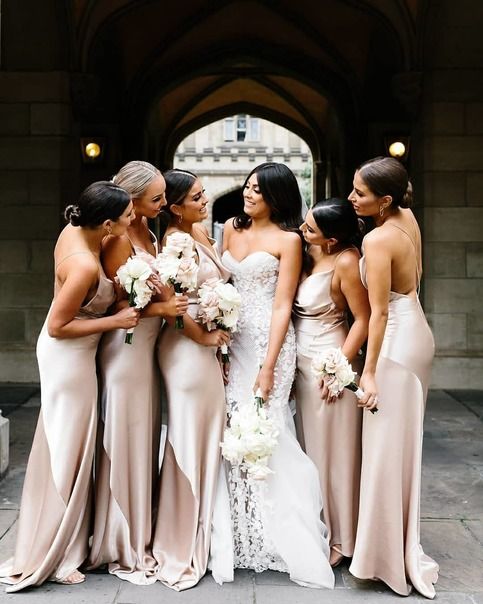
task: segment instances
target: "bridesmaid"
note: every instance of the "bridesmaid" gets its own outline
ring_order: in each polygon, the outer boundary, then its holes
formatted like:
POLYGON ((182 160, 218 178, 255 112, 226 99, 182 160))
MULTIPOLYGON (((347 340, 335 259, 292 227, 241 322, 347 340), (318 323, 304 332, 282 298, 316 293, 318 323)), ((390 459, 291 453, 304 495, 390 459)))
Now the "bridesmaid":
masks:
MULTIPOLYGON (((99 434, 101 440, 97 462, 94 534, 89 559, 91 569, 107 563, 110 572, 133 583, 146 584, 155 581, 155 561, 150 552, 152 524, 152 503, 153 485, 158 473, 160 395, 157 362, 154 350, 162 318, 184 313, 187 308, 187 298, 171 296, 166 302, 154 301, 142 311, 142 317, 134 333, 132 345, 124 344, 126 330, 120 329, 105 334, 100 343, 98 359, 101 387, 102 413, 99 434)), ((107 276, 114 280, 118 268, 134 255, 151 264, 158 251, 157 239, 148 227, 148 219, 155 219, 165 204, 165 181, 159 170, 147 162, 133 161, 125 165, 113 179, 114 183, 124 189, 131 195, 136 216, 122 237, 110 237, 103 243, 102 260, 107 276)), ((121 306, 127 306, 127 293, 117 286, 118 299, 121 306)))
POLYGON ((358 352, 366 338, 370 311, 366 292, 359 277, 359 253, 355 244, 359 238, 359 223, 354 210, 348 201, 334 198, 319 202, 308 212, 301 227, 305 240, 309 245, 303 279, 299 286, 294 303, 294 313, 297 342, 296 413, 297 435, 304 449, 318 468, 323 498, 323 519, 328 528, 331 551, 330 563, 334 566, 353 554, 357 522, 361 457, 362 412, 353 393, 346 390, 337 398, 331 397, 325 387, 322 395, 311 372, 311 360, 318 353, 332 347, 339 347, 354 367, 358 352), (348 322, 349 310, 354 320, 350 328, 348 322))
POLYGON ((121 188, 109 182, 92 183, 82 194, 77 204, 66 207, 65 216, 71 222, 61 232, 54 250, 55 270, 54 298, 38 340, 37 347, 42 399, 40 415, 27 468, 21 504, 15 557, 0 568, 1 581, 12 585, 6 591, 14 592, 49 580, 66 584, 81 583, 86 577, 77 570, 87 557, 90 519, 91 478, 97 423, 97 383, 95 356, 101 333, 113 329, 134 327, 138 321, 138 312, 128 307, 111 316, 103 316, 115 298, 112 282, 105 276, 99 260, 102 239, 108 234, 114 237, 124 234, 134 215, 129 195, 121 188))
MULTIPOLYGON (((172 319, 164 326, 159 343, 159 361, 166 388, 168 404, 168 422, 167 439, 161 471, 159 506, 152 551, 159 564, 158 579, 168 586, 178 591, 195 586, 206 572, 210 545, 212 512, 221 456, 220 448, 225 422, 225 399, 223 377, 216 355, 218 346, 229 341, 229 335, 221 330, 208 331, 193 320, 197 315, 197 290, 189 294, 189 308, 184 320, 184 330, 175 330, 172 319)), ((208 216, 207 199, 200 180, 192 173, 179 170, 165 172, 167 206, 163 213, 168 223, 165 236, 178 231, 189 234, 193 239, 199 262, 198 287, 206 280, 213 277, 227 280, 231 274, 223 267, 205 228, 199 223, 208 216)))
POLYGON ((412 196, 412 189, 405 167, 395 159, 381 157, 365 162, 356 170, 350 199, 358 216, 371 216, 377 227, 364 238, 361 265, 362 278, 367 284, 371 310, 366 361, 361 379, 361 386, 366 394, 361 403, 366 409, 379 408, 378 414, 365 413, 363 423, 361 486, 359 518, 354 554, 350 572, 361 579, 380 579, 398 594, 407 596, 411 590, 408 581, 425 597, 435 598, 434 584, 438 577, 438 565, 421 549, 419 519, 422 445, 424 412, 434 350, 434 341, 418 298, 419 285, 422 271, 421 237, 417 222, 408 206, 412 196))

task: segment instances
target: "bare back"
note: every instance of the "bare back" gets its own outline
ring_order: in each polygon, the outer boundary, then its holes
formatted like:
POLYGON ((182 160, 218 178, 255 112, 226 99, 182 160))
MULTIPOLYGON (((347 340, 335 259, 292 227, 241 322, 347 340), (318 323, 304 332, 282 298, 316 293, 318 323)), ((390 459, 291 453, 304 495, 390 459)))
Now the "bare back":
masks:
POLYGON ((368 236, 381 247, 381 253, 387 253, 390 258, 390 290, 395 293, 412 296, 417 294, 422 273, 421 234, 416 219, 410 209, 399 209, 397 213, 389 218, 368 236))

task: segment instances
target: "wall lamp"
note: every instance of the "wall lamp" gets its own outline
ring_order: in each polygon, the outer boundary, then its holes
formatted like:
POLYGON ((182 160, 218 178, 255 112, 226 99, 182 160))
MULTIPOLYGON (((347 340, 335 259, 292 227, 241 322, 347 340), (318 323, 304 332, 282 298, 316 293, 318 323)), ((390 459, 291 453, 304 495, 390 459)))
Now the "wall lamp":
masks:
POLYGON ((103 158, 105 149, 105 139, 100 137, 85 137, 80 139, 82 158, 84 163, 89 164, 97 164, 101 162, 103 158))
POLYGON ((396 135, 392 136, 386 136, 384 140, 386 151, 388 155, 404 162, 407 159, 409 151, 410 137, 406 135, 396 135))

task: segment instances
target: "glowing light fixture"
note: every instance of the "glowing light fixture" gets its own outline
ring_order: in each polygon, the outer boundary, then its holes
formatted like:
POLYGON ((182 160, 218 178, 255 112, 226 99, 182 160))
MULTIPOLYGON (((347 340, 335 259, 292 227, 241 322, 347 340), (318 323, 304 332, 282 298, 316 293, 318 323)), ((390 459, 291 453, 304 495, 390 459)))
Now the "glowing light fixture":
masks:
POLYGON ((392 135, 387 135, 384 137, 384 141, 386 152, 388 155, 401 161, 404 162, 407 160, 409 151, 410 141, 410 136, 396 133, 392 135))
MULTIPOLYGON (((97 158, 100 154, 101 152, 101 148, 97 143, 91 142, 92 143, 88 143, 85 147, 85 152, 87 156, 93 159, 97 158)), ((404 150, 404 145, 403 148, 404 150)))
POLYGON ((99 163, 102 159, 104 154, 105 142, 104 138, 94 137, 87 138, 82 138, 80 142, 81 144, 81 150, 83 161, 90 164, 95 163, 99 163))
POLYGON ((389 153, 392 157, 399 158, 397 159, 404 157, 404 156, 406 152, 406 147, 404 143, 400 141, 396 141, 389 145, 389 153))

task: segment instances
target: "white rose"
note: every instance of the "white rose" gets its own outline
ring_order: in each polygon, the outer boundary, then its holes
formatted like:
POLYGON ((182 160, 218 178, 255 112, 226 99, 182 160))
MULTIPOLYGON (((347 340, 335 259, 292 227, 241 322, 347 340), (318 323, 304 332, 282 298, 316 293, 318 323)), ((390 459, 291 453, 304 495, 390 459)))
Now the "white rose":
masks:
POLYGON ((185 233, 175 232, 166 237, 166 243, 163 249, 168 255, 173 255, 177 257, 183 256, 187 257, 191 257, 195 256, 194 241, 191 236, 185 233))
POLYGON ((227 329, 234 332, 239 318, 239 314, 238 310, 230 312, 224 312, 220 317, 219 323, 227 329))
POLYGON ((216 286, 216 292, 220 299, 220 310, 231 311, 236 308, 239 308, 241 304, 241 297, 240 295, 234 286, 228 283, 221 283, 216 286))
POLYGON ((181 260, 181 259, 171 255, 162 253, 158 255, 155 261, 155 267, 159 275, 160 281, 165 285, 166 285, 173 281, 176 277, 181 260))
POLYGON ((335 375, 336 379, 338 382, 341 388, 346 386, 355 380, 356 373, 352 369, 351 365, 347 362, 346 364, 341 366, 337 368, 335 375))
POLYGON ((325 372, 329 374, 335 374, 339 366, 347 362, 345 357, 342 353, 341 348, 331 348, 324 351, 325 363, 325 372))

